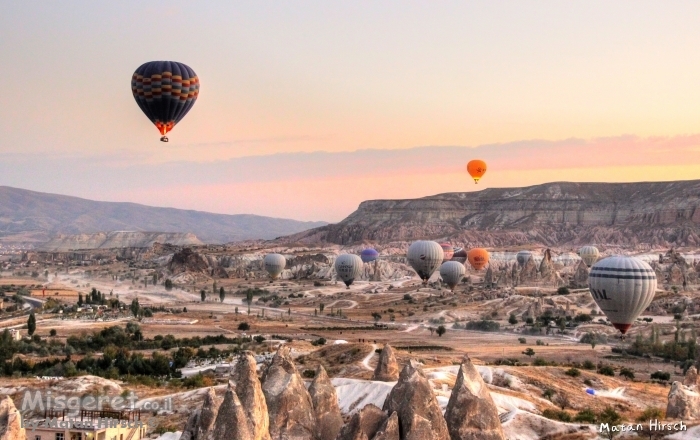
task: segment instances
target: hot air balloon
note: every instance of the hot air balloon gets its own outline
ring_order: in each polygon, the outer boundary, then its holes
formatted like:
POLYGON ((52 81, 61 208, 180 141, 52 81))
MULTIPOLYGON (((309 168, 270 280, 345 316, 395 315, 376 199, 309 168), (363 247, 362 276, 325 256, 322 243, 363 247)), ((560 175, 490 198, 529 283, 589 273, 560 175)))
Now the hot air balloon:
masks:
POLYGON ((599 252, 597 248, 593 246, 585 246, 580 249, 578 253, 581 258, 588 267, 590 267, 598 260, 599 256, 599 252))
POLYGON ((467 163, 467 171, 477 184, 480 179, 485 173, 487 169, 487 166, 485 162, 481 160, 473 160, 467 163))
POLYGON ((462 248, 455 248, 454 255, 453 253, 452 261, 460 262, 460 263, 464 264, 467 260, 467 251, 462 248))
POLYGON ((480 270, 485 267, 488 262, 490 257, 489 252, 482 248, 476 248, 469 250, 467 255, 469 262, 475 270, 480 270))
POLYGON ((516 256, 517 263, 522 267, 532 256, 532 252, 525 250, 521 251, 519 251, 516 256))
POLYGON ((360 256, 361 260, 365 263, 368 263, 374 261, 378 258, 379 254, 379 252, 372 248, 368 248, 363 250, 362 249, 360 256))
POLYGON ((624 335, 638 316, 646 309, 653 300, 657 285, 657 280, 655 272, 647 263, 637 258, 625 256, 614 256, 600 260, 592 266, 589 276, 589 289, 595 301, 613 325, 624 335))
POLYGON ((171 61, 152 61, 142 65, 132 74, 131 86, 133 95, 140 108, 162 134, 161 141, 168 143, 168 139, 165 135, 187 114, 194 104, 198 96, 200 86, 199 79, 191 68, 182 63, 171 61))
POLYGON ((453 246, 451 244, 447 243, 440 243, 441 248, 442 247, 444 255, 443 258, 443 262, 450 261, 453 257, 455 251, 453 246))
POLYGON ((443 260, 444 253, 442 247, 437 243, 433 241, 416 241, 410 245, 407 254, 407 258, 409 263, 413 268, 422 280, 426 283, 433 273, 439 267, 443 260))
POLYGON ((286 265, 286 261, 285 257, 281 255, 276 253, 272 253, 265 256, 263 260, 264 267, 270 276, 273 281, 281 274, 284 269, 286 265))
POLYGON ((352 254, 342 254, 336 258, 334 266, 338 276, 345 284, 348 289, 355 279, 361 275, 363 262, 359 256, 352 254))
POLYGON ((440 275, 445 283, 454 291, 455 286, 457 286, 464 276, 466 272, 466 270, 463 264, 455 261, 448 261, 443 263, 440 267, 440 275))

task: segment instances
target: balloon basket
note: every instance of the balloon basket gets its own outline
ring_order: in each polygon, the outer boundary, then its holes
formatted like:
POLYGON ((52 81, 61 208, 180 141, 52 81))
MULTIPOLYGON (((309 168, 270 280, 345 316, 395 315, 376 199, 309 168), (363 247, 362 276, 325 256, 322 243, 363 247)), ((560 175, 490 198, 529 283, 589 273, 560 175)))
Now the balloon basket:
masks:
POLYGON ((167 136, 162 136, 160 139, 161 142, 169 142, 169 138, 168 140, 167 136))

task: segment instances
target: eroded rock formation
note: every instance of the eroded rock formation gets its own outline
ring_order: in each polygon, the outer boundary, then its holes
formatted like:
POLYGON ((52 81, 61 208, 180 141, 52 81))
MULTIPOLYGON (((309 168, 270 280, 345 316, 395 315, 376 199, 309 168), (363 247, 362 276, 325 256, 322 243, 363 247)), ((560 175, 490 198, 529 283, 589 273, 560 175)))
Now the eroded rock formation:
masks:
POLYGON ((700 395, 697 391, 697 386, 686 387, 680 382, 675 381, 672 385, 668 397, 668 403, 666 413, 666 417, 671 419, 692 420, 700 418, 700 395))
POLYGON ((445 417, 451 440, 505 440, 497 410, 489 391, 481 376, 469 359, 465 358, 461 366, 445 412, 445 417))
POLYGON ((21 415, 15 406, 13 400, 8 396, 0 400, 0 440, 26 440, 27 438, 25 430, 21 425, 21 415))
POLYGON ((253 437, 248 428, 248 422, 246 418, 246 413, 232 387, 229 387, 220 408, 214 425, 214 429, 211 438, 213 440, 253 440, 253 437))
POLYGON ((257 375, 256 362, 251 352, 244 352, 238 356, 231 377, 235 384, 235 390, 246 414, 246 419, 248 423, 248 427, 253 440, 270 440, 268 410, 267 406, 260 382, 257 375))
POLYGON ((404 440, 450 440, 446 423, 431 386, 416 361, 411 360, 402 370, 397 383, 387 397, 382 410, 391 413, 396 412, 398 416, 400 429, 404 440))
POLYGON ((399 380, 399 368, 393 349, 389 344, 385 344, 380 354, 378 362, 374 372, 372 380, 391 382, 399 380))
POLYGON ((319 440, 335 440, 335 439, 343 425, 343 421, 338 403, 336 391, 329 378, 323 366, 319 365, 316 371, 315 377, 309 388, 309 393, 311 397, 317 423, 317 435, 319 440))
POLYGON ((371 440, 384 424, 387 419, 387 414, 383 411, 374 405, 369 404, 353 415, 349 422, 342 428, 336 440, 355 440, 359 438, 367 438, 371 440))
POLYGON ((316 440, 316 419, 311 398, 289 354, 289 348, 283 345, 278 350, 264 376, 262 389, 267 403, 270 423, 269 430, 272 440, 316 440))

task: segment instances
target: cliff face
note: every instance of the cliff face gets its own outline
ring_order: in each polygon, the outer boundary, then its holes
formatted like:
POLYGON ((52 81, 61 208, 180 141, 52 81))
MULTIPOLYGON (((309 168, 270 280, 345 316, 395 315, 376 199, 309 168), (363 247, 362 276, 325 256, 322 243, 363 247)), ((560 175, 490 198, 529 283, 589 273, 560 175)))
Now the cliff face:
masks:
POLYGON ((548 246, 576 245, 586 243, 632 246, 642 245, 663 246, 700 246, 700 180, 688 181, 640 183, 580 183, 558 182, 522 188, 492 188, 475 192, 442 194, 419 199, 399 200, 377 200, 363 202, 356 211, 340 223, 319 228, 289 237, 292 241, 319 240, 341 244, 348 244, 365 240, 374 240, 382 242, 442 238, 451 238, 488 246, 537 244, 548 246))

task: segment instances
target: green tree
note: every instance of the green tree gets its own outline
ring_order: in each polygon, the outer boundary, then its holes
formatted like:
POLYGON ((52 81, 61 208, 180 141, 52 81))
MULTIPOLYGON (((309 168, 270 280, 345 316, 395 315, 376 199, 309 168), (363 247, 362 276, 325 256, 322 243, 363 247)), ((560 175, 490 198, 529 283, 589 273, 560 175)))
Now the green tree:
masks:
POLYGON ((168 278, 169 279, 166 279, 164 283, 165 289, 169 291, 172 290, 173 286, 173 284, 172 280, 168 278))
POLYGON ((322 313, 323 313, 325 307, 324 303, 320 303, 319 306, 319 312, 322 313))
POLYGON ((55 329, 51 329, 50 331, 50 335, 51 337, 55 337, 57 335, 57 331, 55 329))
POLYGON ((381 318, 381 314, 380 314, 377 312, 373 312, 371 316, 375 319, 374 320, 378 322, 381 318))
POLYGON ((130 304, 130 309, 132 313, 135 317, 139 317, 138 316, 140 309, 139 301, 136 297, 134 300, 133 298, 131 305, 130 304))
POLYGON ((570 292, 568 288, 563 286, 557 289, 557 294, 560 295, 568 295, 570 292))
POLYGON ((28 335, 31 336, 33 335, 36 329, 36 321, 35 316, 33 311, 32 311, 29 316, 27 323, 28 335))
POLYGON ((215 294, 217 293, 217 284, 215 280, 213 283, 212 289, 212 293, 215 294))
POLYGON ((246 322, 241 322, 238 326, 238 330, 245 331, 249 330, 250 329, 250 325, 246 322))
POLYGON ((529 357, 531 357, 535 355, 535 351, 531 348, 527 348, 526 350, 521 353, 524 354, 528 356, 529 357))
POLYGON ((224 302, 225 296, 225 291, 223 287, 224 286, 220 287, 219 292, 220 301, 223 302, 224 302))
POLYGON ((206 293, 204 289, 201 289, 200 294, 201 300, 203 303, 206 299, 206 293))
POLYGON ((518 323, 518 322, 517 318, 515 314, 511 313, 508 322, 510 323, 508 324, 514 325, 518 323))
POLYGON ((77 305, 80 307, 82 306, 84 302, 83 303, 83 298, 82 293, 79 293, 77 305))
POLYGON ((445 326, 441 325, 436 329, 436 331, 439 337, 446 333, 446 329, 445 326))
POLYGON ((238 314, 239 312, 239 310, 237 306, 235 308, 235 314, 238 314))

